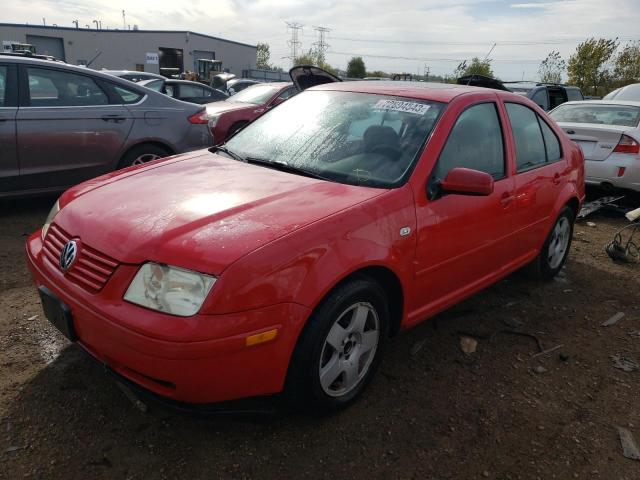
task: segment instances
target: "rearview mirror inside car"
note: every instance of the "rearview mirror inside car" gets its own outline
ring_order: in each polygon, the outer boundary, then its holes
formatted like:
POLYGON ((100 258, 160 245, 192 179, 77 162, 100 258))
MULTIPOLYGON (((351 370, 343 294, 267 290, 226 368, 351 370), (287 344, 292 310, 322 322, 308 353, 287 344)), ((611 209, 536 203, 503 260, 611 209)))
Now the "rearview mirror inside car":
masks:
POLYGON ((459 167, 451 169, 439 186, 442 193, 469 195, 477 195, 486 196, 493 193, 494 187, 493 177, 487 173, 476 170, 459 167))

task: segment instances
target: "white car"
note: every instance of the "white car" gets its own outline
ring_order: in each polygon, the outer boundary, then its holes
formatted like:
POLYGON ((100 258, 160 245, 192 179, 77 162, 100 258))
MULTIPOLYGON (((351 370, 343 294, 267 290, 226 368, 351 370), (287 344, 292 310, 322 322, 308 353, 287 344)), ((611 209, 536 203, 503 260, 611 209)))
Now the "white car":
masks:
POLYGON ((585 101, 564 103, 550 112, 551 116, 568 135, 571 139, 581 146, 585 159, 586 184, 640 191, 640 101, 592 100, 585 101))

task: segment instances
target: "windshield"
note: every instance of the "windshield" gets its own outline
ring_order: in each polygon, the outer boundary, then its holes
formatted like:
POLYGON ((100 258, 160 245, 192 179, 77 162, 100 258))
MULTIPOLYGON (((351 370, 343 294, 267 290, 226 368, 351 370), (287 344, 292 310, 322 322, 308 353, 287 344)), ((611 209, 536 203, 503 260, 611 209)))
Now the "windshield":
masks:
POLYGON ((586 104, 585 103, 572 105, 564 104, 552 111, 550 115, 558 122, 584 123, 595 124, 616 125, 632 127, 636 127, 640 120, 640 107, 620 105, 594 104, 586 104))
POLYGON ((408 175, 444 107, 443 103, 408 98, 348 92, 328 91, 306 91, 290 99, 258 119, 234 136, 226 145, 230 150, 246 159, 256 158, 267 161, 286 164, 321 176, 331 181, 376 187, 389 188, 399 185, 408 175))
POLYGON ((278 86, 262 85, 252 85, 233 96, 229 101, 255 104, 259 105, 263 104, 279 91, 282 87, 278 86))

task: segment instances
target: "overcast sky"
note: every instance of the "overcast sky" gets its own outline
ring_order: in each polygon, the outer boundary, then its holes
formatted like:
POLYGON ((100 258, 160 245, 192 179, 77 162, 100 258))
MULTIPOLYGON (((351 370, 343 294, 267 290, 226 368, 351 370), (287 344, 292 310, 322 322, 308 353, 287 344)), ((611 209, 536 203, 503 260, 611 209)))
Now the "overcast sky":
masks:
POLYGON ((344 69, 351 56, 363 55, 368 70, 423 72, 426 64, 434 74, 451 74, 460 61, 475 56, 484 57, 497 42, 490 56, 494 71, 502 80, 536 79, 539 62, 554 48, 567 59, 579 42, 591 36, 611 38, 619 37, 622 43, 640 39, 640 0, 571 0, 514 2, 486 0, 329 0, 312 2, 296 0, 138 0, 134 2, 118 0, 31 0, 27 2, 5 2, 0 13, 0 22, 42 24, 42 16, 49 25, 72 26, 72 21, 78 19, 81 25, 91 24, 94 19, 101 20, 104 28, 123 28, 122 9, 126 10, 126 23, 144 29, 189 30, 248 43, 266 42, 271 46, 272 62, 287 68, 290 51, 287 41, 290 37, 285 21, 296 22, 305 25, 301 34, 302 48, 307 51, 317 39, 316 25, 332 29, 327 35, 329 64, 344 69))

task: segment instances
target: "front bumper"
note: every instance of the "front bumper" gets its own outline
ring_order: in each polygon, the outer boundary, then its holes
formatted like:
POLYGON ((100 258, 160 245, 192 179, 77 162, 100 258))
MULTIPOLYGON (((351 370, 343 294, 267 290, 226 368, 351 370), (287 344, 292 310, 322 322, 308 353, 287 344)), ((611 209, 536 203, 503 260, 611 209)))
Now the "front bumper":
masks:
POLYGON ((602 161, 585 160, 585 165, 586 183, 593 185, 609 184, 617 188, 621 188, 640 191, 640 158, 636 155, 612 153, 606 160, 602 161), (624 168, 624 173, 620 175, 620 168, 624 168))
MULTIPOLYGON (((78 337, 78 344, 104 365, 118 374, 154 393, 176 401, 191 403, 211 403, 282 392, 290 358, 300 331, 310 312, 309 308, 295 304, 280 304, 253 310, 222 315, 199 315, 188 317, 189 337, 185 337, 184 330, 172 332, 172 326, 166 322, 180 322, 175 317, 153 312, 128 303, 113 295, 114 283, 123 282, 118 270, 127 270, 127 265, 118 268, 103 291, 97 294, 92 294, 66 280, 63 274, 41 254, 42 245, 40 233, 36 232, 27 240, 26 251, 28 264, 36 284, 45 286, 70 307, 78 337), (247 336, 277 328, 278 336, 272 341, 248 347, 246 341, 247 336), (155 323, 159 334, 153 335, 155 323)), ((125 289, 128 285, 120 285, 119 290, 125 289)))

